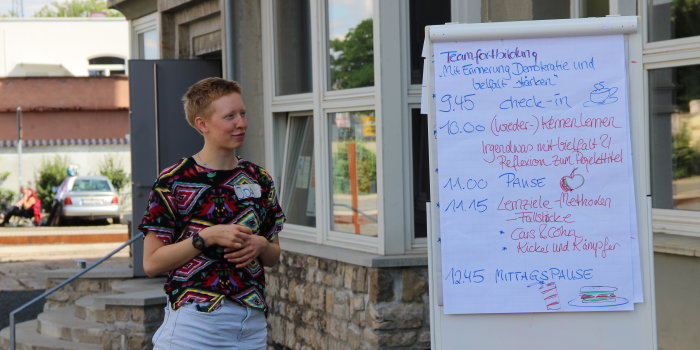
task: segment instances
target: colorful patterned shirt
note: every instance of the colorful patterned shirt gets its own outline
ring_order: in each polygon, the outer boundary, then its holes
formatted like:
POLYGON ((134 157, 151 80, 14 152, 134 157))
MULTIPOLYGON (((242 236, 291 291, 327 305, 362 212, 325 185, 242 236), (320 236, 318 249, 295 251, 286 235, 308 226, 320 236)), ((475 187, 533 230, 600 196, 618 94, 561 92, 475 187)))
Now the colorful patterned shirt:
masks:
MULTIPOLYGON (((207 227, 219 224, 237 224, 249 227, 254 234, 264 236, 271 242, 282 228, 285 217, 278 203, 272 178, 264 169, 251 162, 239 158, 238 166, 230 170, 212 170, 197 164, 191 156, 162 171, 156 181, 149 196, 148 206, 138 230, 145 232, 152 231, 166 245, 184 240, 207 227)), ((237 268, 223 258, 223 247, 212 245, 189 262, 169 272, 164 288, 174 310, 185 304, 195 302, 200 310, 209 312, 218 308, 225 297, 247 306, 267 310, 267 305, 264 299, 265 278, 263 266, 256 260, 244 268, 237 268)))

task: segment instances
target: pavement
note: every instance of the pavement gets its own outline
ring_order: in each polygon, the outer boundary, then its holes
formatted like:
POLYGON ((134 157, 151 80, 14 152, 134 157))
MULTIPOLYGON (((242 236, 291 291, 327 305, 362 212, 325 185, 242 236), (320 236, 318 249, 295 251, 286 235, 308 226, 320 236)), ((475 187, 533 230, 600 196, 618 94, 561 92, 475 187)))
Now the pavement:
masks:
MULTIPOLYGON (((40 294, 44 291, 44 276, 43 271, 78 267, 77 258, 86 260, 88 266, 120 246, 124 242, 72 243, 42 243, 42 236, 44 242, 54 242, 59 241, 64 237, 86 235, 83 237, 94 237, 86 240, 95 240, 94 236, 127 233, 128 229, 126 225, 106 225, 100 226, 53 227, 0 227, 0 242, 9 237, 16 241, 21 238, 34 237, 29 240, 36 244, 0 244, 0 304, 0 329, 6 327, 9 322, 9 313, 40 294)), ((124 268, 130 266, 130 248, 126 247, 98 267, 109 268, 124 268)), ((32 319, 42 311, 43 305, 43 300, 17 315, 18 321, 32 319)))

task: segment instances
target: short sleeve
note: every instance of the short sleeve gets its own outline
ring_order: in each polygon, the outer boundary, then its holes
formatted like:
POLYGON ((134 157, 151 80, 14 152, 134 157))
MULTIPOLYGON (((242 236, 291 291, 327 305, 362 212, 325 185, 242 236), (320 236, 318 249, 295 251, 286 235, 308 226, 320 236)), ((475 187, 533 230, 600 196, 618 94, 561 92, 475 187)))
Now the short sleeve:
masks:
POLYGON ((160 178, 154 185, 149 195, 147 208, 142 219, 138 229, 143 232, 153 231, 160 240, 167 244, 173 243, 176 225, 176 220, 172 206, 168 199, 170 195, 169 189, 161 184, 162 180, 160 178))
POLYGON ((261 226, 261 234, 265 236, 270 241, 277 237, 278 233, 281 231, 286 220, 286 218, 278 201, 275 186, 273 181, 269 174, 263 169, 261 169, 262 175, 261 181, 262 179, 265 185, 263 194, 264 200, 264 204, 266 212, 265 219, 261 226))

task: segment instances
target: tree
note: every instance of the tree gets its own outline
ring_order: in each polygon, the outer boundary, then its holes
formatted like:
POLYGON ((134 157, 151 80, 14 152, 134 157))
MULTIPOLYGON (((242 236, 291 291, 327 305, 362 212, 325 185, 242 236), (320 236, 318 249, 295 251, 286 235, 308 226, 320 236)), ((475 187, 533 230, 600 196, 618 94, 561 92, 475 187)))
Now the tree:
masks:
POLYGON ((104 13, 109 17, 123 17, 123 15, 118 11, 107 8, 106 0, 64 0, 63 2, 55 1, 52 2, 48 5, 43 6, 39 11, 34 14, 34 17, 88 17, 94 13, 104 13))
POLYGON ((354 28, 350 29, 343 40, 339 39, 335 39, 330 42, 330 47, 334 52, 330 58, 331 80, 334 88, 339 89, 343 89, 370 86, 374 86, 374 71, 373 64, 374 60, 373 49, 373 20, 370 18, 362 21, 354 28))
POLYGON ((673 180, 680 179, 692 176, 700 175, 700 152, 691 146, 691 135, 686 122, 681 126, 681 130, 673 135, 673 152, 672 156, 673 172, 673 180))

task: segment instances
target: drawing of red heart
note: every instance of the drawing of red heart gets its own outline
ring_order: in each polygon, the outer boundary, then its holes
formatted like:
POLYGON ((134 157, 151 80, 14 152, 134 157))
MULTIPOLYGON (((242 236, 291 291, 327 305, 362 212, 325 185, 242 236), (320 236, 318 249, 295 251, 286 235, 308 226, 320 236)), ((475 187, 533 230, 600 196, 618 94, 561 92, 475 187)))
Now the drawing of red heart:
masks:
POLYGON ((578 168, 574 168, 570 174, 561 178, 560 182, 560 186, 564 192, 572 191, 583 186, 585 180, 583 176, 575 173, 578 168))

